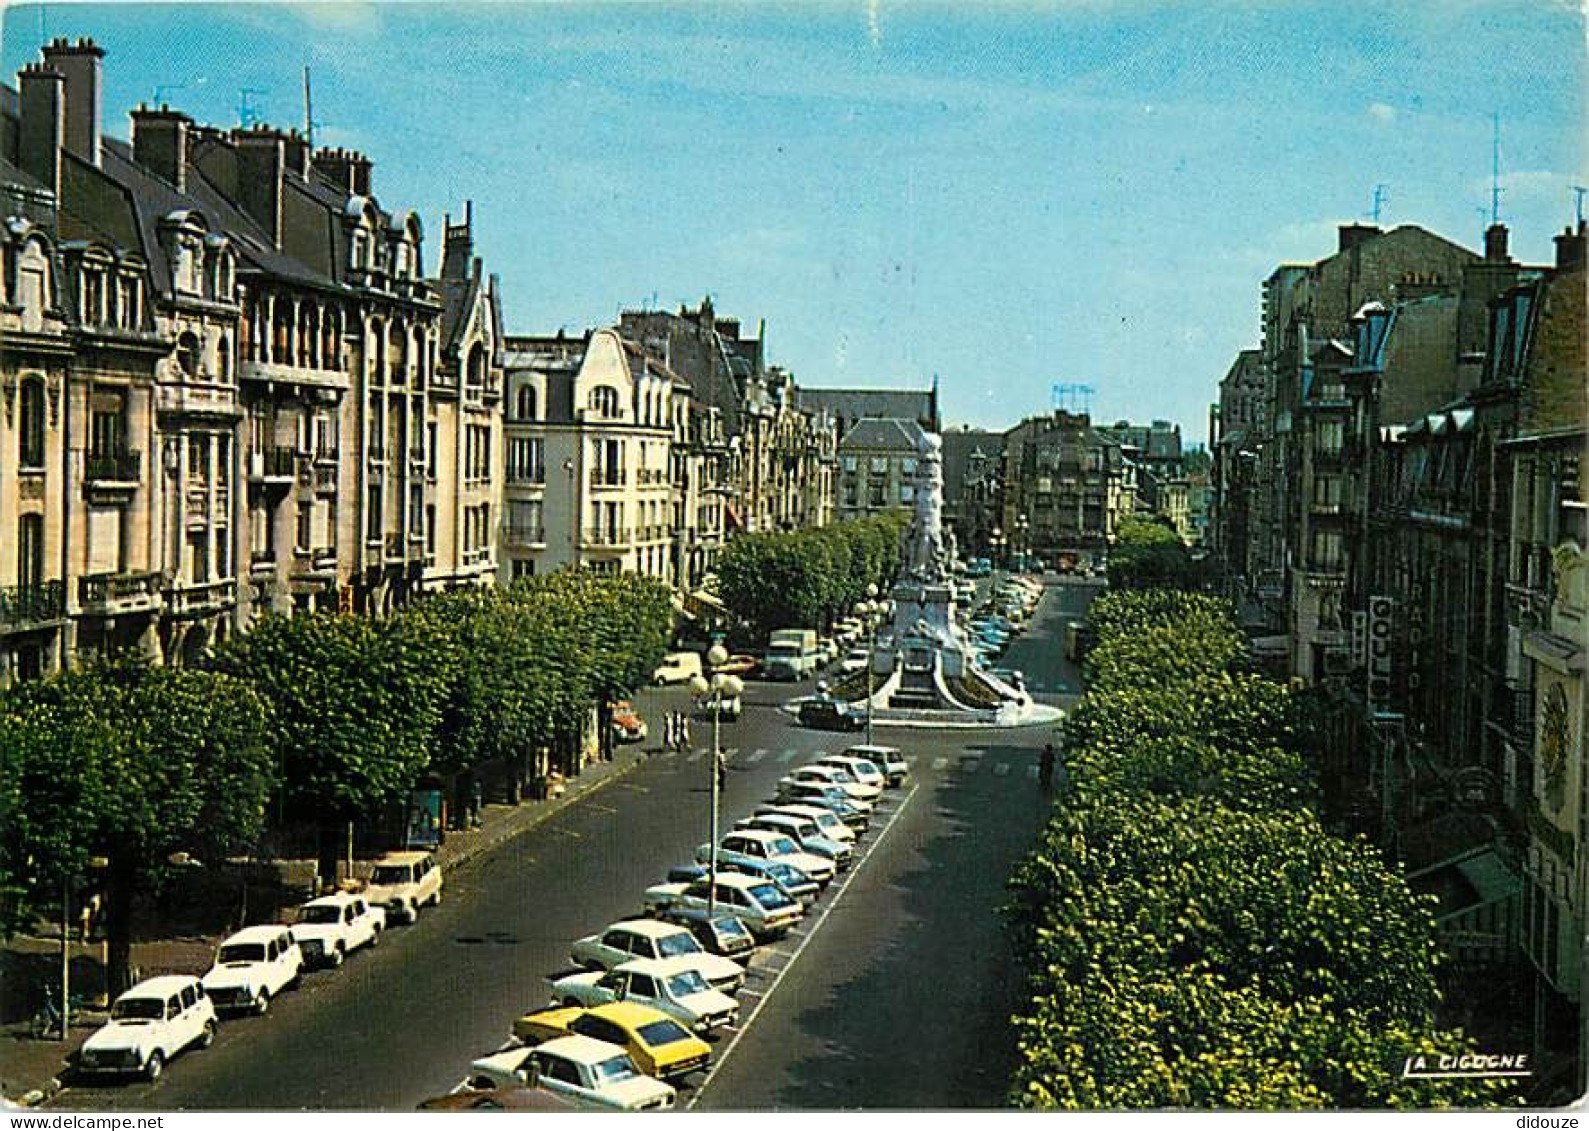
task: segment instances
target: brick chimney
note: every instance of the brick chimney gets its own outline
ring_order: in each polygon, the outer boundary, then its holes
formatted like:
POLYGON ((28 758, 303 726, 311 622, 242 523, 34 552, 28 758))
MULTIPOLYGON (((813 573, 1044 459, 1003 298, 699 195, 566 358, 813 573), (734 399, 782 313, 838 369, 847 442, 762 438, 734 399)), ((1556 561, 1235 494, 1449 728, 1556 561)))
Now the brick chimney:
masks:
POLYGON ((295 174, 301 179, 308 180, 311 163, 311 150, 308 140, 295 129, 288 131, 285 142, 285 160, 287 170, 295 174))
POLYGON ((286 138, 281 132, 268 126, 261 125, 252 128, 234 130, 231 139, 237 155, 238 197, 237 202, 243 211, 263 227, 277 249, 281 246, 283 178, 286 166, 286 138))
POLYGON ((1586 244, 1589 244, 1589 232, 1584 221, 1580 221, 1576 233, 1570 225, 1561 234, 1554 237, 1556 252, 1556 268, 1561 271, 1583 266, 1586 258, 1586 244))
POLYGON ((1352 249, 1372 238, 1381 234, 1381 229, 1377 225, 1353 223, 1338 226, 1338 252, 1344 252, 1352 249))
POLYGON ((101 164, 102 81, 102 59, 105 52, 90 39, 79 39, 74 43, 58 37, 42 50, 46 64, 64 76, 66 116, 64 145, 67 150, 97 166, 101 164))
POLYGON ((370 196, 372 161, 360 152, 337 148, 316 150, 312 164, 339 189, 351 195, 370 196))
POLYGON ((469 277, 473 255, 472 232, 472 201, 467 201, 464 220, 461 225, 453 225, 449 216, 444 216, 443 233, 443 253, 441 271, 443 279, 462 280, 469 277))
POLYGON ((25 66, 19 74, 19 115, 18 166, 43 183, 59 201, 61 184, 61 153, 65 129, 65 79, 61 73, 43 64, 32 63, 25 66))
POLYGON ((1506 263, 1511 261, 1508 250, 1508 230, 1506 226, 1498 222, 1488 227, 1485 232, 1485 261, 1491 263, 1506 263))
POLYGON ((134 157, 139 166, 170 183, 179 192, 186 192, 186 169, 188 160, 189 132, 193 125, 191 118, 178 111, 172 111, 165 104, 156 109, 141 105, 130 114, 132 125, 132 142, 134 157))

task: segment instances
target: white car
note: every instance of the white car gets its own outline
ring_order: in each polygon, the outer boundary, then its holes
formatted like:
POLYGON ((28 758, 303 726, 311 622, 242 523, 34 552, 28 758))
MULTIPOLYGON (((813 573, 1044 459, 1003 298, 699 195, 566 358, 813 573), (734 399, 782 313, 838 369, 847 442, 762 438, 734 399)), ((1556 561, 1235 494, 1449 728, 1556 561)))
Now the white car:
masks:
MULTIPOLYGON (((833 879, 836 869, 834 861, 830 858, 803 851, 797 841, 787 833, 753 829, 738 829, 722 837, 719 843, 719 858, 731 860, 747 858, 753 861, 774 861, 789 864, 824 886, 833 879)), ((697 848, 696 860, 705 864, 711 858, 711 846, 707 844, 697 848)))
POLYGON ((896 747, 880 745, 857 744, 846 748, 843 753, 848 756, 852 755, 870 762, 881 770, 888 786, 900 786, 909 775, 909 768, 903 753, 896 747))
POLYGON ((247 927, 224 940, 219 946, 213 966, 202 978, 203 989, 217 1011, 234 1010, 263 1014, 268 1010, 271 1000, 300 979, 303 963, 301 950, 289 928, 280 924, 247 927))
POLYGON ((687 883, 663 883, 646 890, 645 899, 647 910, 662 911, 674 908, 689 910, 707 909, 715 904, 715 910, 738 917, 757 939, 762 941, 783 936, 803 917, 804 911, 800 903, 783 892, 771 881, 750 875, 719 873, 714 901, 710 881, 702 879, 687 883))
POLYGON ((701 654, 691 652, 667 653, 662 663, 653 673, 653 679, 656 684, 663 685, 687 682, 694 676, 703 674, 701 654))
POLYGON ((384 909, 370 905, 362 894, 338 893, 313 900, 299 909, 292 933, 307 966, 340 966, 348 954, 362 946, 377 944, 386 922, 384 909))
POLYGON ((825 755, 816 761, 814 765, 831 766, 845 770, 862 785, 876 788, 880 795, 886 785, 886 778, 879 765, 870 759, 847 751, 846 753, 825 755))
POLYGON ((214 1039, 217 1023, 214 1008, 197 978, 187 975, 167 975, 144 980, 118 997, 112 1007, 109 1021, 89 1036, 79 1051, 75 1067, 83 1074, 141 1074, 152 1081, 160 1077, 167 1062, 188 1046, 208 1047, 214 1039))
POLYGON ((537 1087, 564 1095, 587 1107, 624 1110, 664 1110, 673 1107, 677 1093, 672 1086, 640 1073, 625 1048, 581 1035, 559 1037, 531 1048, 514 1047, 474 1060, 467 1085, 474 1088, 537 1087))
POLYGON ((784 834, 794 839, 802 850, 829 859, 839 871, 847 870, 853 858, 852 845, 825 836, 814 820, 790 813, 760 812, 755 815, 736 821, 735 828, 745 830, 763 830, 784 834))
POLYGON ((686 959, 714 989, 727 993, 735 992, 745 982, 745 970, 739 963, 705 951, 692 933, 684 926, 653 919, 635 919, 612 924, 603 933, 578 940, 572 945, 571 960, 588 968, 610 969, 636 958, 686 959))
POLYGON ((840 663, 840 670, 846 673, 863 671, 869 663, 870 653, 866 647, 853 648, 848 652, 840 663))
POLYGON ((771 805, 758 808, 755 815, 772 814, 787 814, 813 821, 824 836, 839 843, 853 846, 857 839, 857 831, 831 810, 821 806, 792 803, 783 805, 771 805))
POLYGON ((881 787, 864 785, 845 769, 815 763, 795 768, 781 780, 779 785, 802 783, 836 786, 846 795, 865 805, 873 804, 881 793, 881 787))
POLYGON ((433 856, 423 851, 388 852, 376 860, 371 879, 363 894, 369 903, 386 908, 388 922, 414 923, 420 907, 437 905, 441 902, 442 873, 433 856))
POLYGON ((613 1001, 624 1000, 649 1006, 669 1015, 692 1031, 702 1033, 734 1024, 739 1017, 739 1007, 733 998, 712 988, 687 957, 664 959, 632 959, 607 971, 581 971, 556 978, 551 984, 554 1004, 594 1006, 613 1001))

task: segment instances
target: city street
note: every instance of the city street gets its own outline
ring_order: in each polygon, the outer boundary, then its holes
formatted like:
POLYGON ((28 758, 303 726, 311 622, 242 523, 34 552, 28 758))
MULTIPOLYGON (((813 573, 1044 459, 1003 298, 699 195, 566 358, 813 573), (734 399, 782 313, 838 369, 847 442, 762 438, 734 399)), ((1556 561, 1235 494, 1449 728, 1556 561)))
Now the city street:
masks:
MULTIPOLYGON (((798 931, 759 953, 742 1001, 742 1028, 718 1039, 712 1073, 681 1094, 681 1104, 709 1108, 1002 1107, 1013 1047, 1006 1021, 1019 989, 996 914, 1006 876, 1038 831, 1045 811, 1035 772, 1047 729, 988 731, 879 728, 877 741, 902 746, 911 760, 912 778, 879 809, 854 870, 838 880, 798 931)), ((545 975, 567 968, 570 943, 640 909, 642 891, 708 838, 710 724, 696 721, 693 753, 655 757, 628 776, 447 877, 444 902, 412 927, 392 929, 376 950, 355 956, 341 972, 311 974, 264 1017, 226 1022, 212 1049, 183 1055, 157 1084, 76 1084, 51 1103, 57 1109, 406 1109, 457 1084, 472 1059, 503 1044, 514 1018, 549 1001, 545 975)), ((816 754, 862 738, 799 728, 777 705, 808 687, 751 682, 742 720, 723 727, 723 746, 732 751, 723 804, 724 828, 771 794, 778 776, 816 754)), ((1064 623, 1079 616, 1097 589, 1079 582, 1051 587, 1030 630, 1013 643, 1003 664, 1023 670, 1038 699, 1064 703, 1080 690, 1075 670, 1062 657, 1064 623)), ((662 712, 685 704, 682 689, 642 692, 636 702, 657 736, 662 712)))

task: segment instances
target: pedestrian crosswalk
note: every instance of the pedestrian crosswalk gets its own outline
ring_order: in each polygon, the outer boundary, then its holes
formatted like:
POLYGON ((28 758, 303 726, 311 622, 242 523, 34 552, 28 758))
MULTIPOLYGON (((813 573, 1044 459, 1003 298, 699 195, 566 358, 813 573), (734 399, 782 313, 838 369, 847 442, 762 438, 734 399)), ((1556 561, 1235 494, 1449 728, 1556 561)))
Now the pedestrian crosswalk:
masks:
MULTIPOLYGON (((911 759, 919 768, 928 768, 935 773, 949 772, 958 777, 977 775, 987 766, 991 776, 1002 778, 1013 776, 1035 781, 1040 777, 1035 751, 1031 760, 987 757, 982 751, 972 749, 956 755, 936 755, 931 758, 911 759)), ((776 751, 768 748, 757 748, 743 752, 736 748, 724 747, 723 752, 725 760, 737 766, 746 767, 770 760, 785 767, 794 762, 806 763, 823 757, 825 751, 788 748, 776 751)), ((699 763, 710 754, 710 747, 699 746, 685 751, 668 750, 660 753, 663 759, 678 759, 690 763, 699 763)))

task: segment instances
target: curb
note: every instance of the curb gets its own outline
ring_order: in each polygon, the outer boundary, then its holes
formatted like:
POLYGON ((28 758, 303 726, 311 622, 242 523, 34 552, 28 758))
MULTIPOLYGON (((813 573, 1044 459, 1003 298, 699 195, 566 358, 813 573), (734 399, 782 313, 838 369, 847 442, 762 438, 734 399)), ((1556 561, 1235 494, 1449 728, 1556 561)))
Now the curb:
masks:
POLYGON ((583 788, 576 791, 571 789, 532 816, 528 817, 498 837, 488 837, 461 850, 442 865, 444 873, 456 870, 486 852, 497 848, 536 828, 567 807, 595 793, 610 783, 622 779, 642 763, 643 758, 631 756, 626 765, 616 766, 598 780, 591 781, 583 788))

